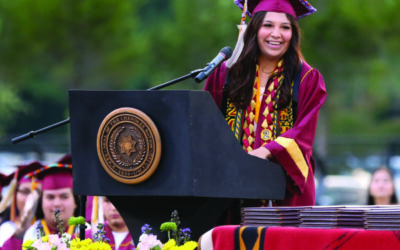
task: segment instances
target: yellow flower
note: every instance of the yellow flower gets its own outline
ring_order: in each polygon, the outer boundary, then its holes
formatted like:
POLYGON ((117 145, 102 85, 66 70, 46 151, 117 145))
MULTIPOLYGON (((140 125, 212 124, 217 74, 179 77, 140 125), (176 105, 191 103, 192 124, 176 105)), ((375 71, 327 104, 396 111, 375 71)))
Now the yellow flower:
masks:
POLYGON ((174 239, 171 239, 163 245, 163 250, 170 250, 177 245, 176 244, 176 243, 174 239))
POLYGON ((98 250, 112 250, 111 246, 107 243, 103 242, 95 242, 91 244, 89 249, 98 250))
POLYGON ((112 250, 111 246, 107 243, 103 242, 94 242, 89 238, 90 239, 81 240, 78 238, 71 240, 71 245, 70 249, 73 250, 112 250))
POLYGON ((49 238, 48 235, 46 235, 42 237, 42 242, 48 242, 49 238))
POLYGON ((22 249, 25 250, 29 249, 30 246, 31 248, 31 245, 35 242, 32 240, 28 240, 24 242, 22 246, 22 249))
POLYGON ((185 245, 177 246, 175 241, 174 239, 170 239, 167 243, 164 244, 163 249, 164 250, 194 250, 198 246, 197 242, 193 241, 189 241, 184 244, 185 245))
POLYGON ((185 243, 182 247, 182 249, 187 250, 192 250, 196 249, 197 246, 198 248, 198 243, 194 241, 189 241, 185 243))
POLYGON ((70 246, 71 250, 80 249, 88 249, 87 246, 88 246, 93 243, 91 242, 93 241, 89 238, 90 239, 81 240, 78 238, 76 238, 72 240, 70 246))

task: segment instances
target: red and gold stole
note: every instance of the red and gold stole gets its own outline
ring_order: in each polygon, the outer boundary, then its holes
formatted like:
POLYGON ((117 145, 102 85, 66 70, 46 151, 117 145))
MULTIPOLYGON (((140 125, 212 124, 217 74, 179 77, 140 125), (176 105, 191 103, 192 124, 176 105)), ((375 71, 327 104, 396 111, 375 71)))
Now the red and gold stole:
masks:
MULTIPOLYGON (((261 92, 258 74, 259 69, 257 64, 256 75, 253 88, 253 95, 250 105, 245 110, 237 109, 228 99, 226 117, 227 122, 233 131, 236 137, 242 144, 245 151, 250 152, 254 150, 255 134, 257 130, 261 129, 261 136, 262 144, 264 145, 275 139, 282 133, 293 127, 293 120, 292 105, 290 104, 288 108, 279 111, 274 110, 275 100, 279 99, 279 94, 277 90, 283 80, 283 75, 269 79, 263 94, 261 92), (261 128, 257 128, 258 119, 262 119, 261 128), (265 109, 261 110, 263 100, 265 103, 265 109), (266 97, 264 101, 263 95, 266 97)), ((273 72, 273 74, 280 72, 284 69, 284 64, 282 59, 276 66, 273 72)))

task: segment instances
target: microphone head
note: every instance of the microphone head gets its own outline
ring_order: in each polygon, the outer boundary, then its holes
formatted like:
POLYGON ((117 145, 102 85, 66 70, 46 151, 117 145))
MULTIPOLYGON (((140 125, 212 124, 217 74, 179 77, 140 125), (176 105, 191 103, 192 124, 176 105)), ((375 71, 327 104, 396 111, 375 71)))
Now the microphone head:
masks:
POLYGON ((224 54, 225 55, 225 59, 229 59, 232 55, 233 51, 232 48, 231 48, 227 46, 228 47, 223 47, 225 48, 221 49, 220 53, 224 54))

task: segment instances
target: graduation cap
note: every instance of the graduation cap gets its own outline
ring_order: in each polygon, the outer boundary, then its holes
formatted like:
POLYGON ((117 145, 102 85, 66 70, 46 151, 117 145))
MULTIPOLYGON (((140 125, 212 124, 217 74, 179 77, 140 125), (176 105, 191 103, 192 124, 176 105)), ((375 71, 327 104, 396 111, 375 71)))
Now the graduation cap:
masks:
POLYGON ((56 162, 59 164, 66 164, 71 165, 72 163, 72 156, 71 154, 67 154, 65 155, 60 159, 56 162))
POLYGON ((12 178, 11 178, 8 176, 1 173, 0 174, 0 195, 2 191, 2 188, 8 186, 11 181, 12 178))
POLYGON ((316 12, 316 10, 310 3, 305 0, 234 0, 236 5, 238 5, 243 11, 244 9, 250 18, 254 13, 262 11, 269 11, 273 12, 286 13, 291 15, 297 19, 301 18, 316 12))
POLYGON ((34 161, 26 165, 22 165, 18 166, 16 171, 10 175, 14 178, 13 179, 17 180, 17 183, 20 184, 24 182, 31 182, 31 176, 30 174, 44 167, 44 165, 38 161, 34 161))
POLYGON ((316 12, 316 9, 309 3, 305 0, 234 0, 234 2, 242 11, 241 19, 241 23, 242 24, 238 25, 239 30, 239 34, 238 39, 231 57, 226 61, 226 66, 229 68, 236 62, 242 51, 244 43, 243 42, 243 36, 247 27, 246 22, 246 15, 252 17, 256 13, 262 11, 269 11, 273 12, 286 13, 291 15, 297 19, 301 18, 316 12))
POLYGON ((51 190, 65 188, 73 188, 72 165, 72 158, 70 154, 67 154, 57 161, 57 163, 44 166, 42 168, 38 169, 28 175, 34 178, 40 182, 43 190, 51 190))

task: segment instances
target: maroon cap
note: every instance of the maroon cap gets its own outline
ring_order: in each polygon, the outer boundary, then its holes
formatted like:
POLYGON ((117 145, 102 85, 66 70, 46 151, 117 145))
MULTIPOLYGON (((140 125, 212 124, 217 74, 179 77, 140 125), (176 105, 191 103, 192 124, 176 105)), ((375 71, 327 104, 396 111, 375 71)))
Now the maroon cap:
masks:
POLYGON ((70 165, 58 164, 52 164, 54 165, 49 165, 36 174, 37 179, 41 180, 42 190, 52 190, 64 188, 73 188, 72 166, 70 165))
POLYGON ((18 183, 19 184, 25 182, 31 181, 30 174, 31 174, 40 169, 44 167, 46 167, 38 161, 35 161, 25 165, 21 165, 17 166, 17 170, 9 176, 12 178, 16 178, 18 183))
POLYGON ((57 163, 64 164, 72 164, 72 158, 71 154, 66 154, 66 155, 62 157, 62 158, 57 161, 57 163))
POLYGON ((64 188, 73 188, 72 165, 72 159, 70 154, 67 154, 57 161, 57 163, 45 166, 41 169, 35 172, 35 176, 40 182, 41 180, 42 190, 54 190, 64 188))
POLYGON ((1 173, 0 174, 0 193, 2 192, 2 188, 9 185, 9 182, 10 184, 12 178, 11 178, 8 176, 1 173))
MULTIPOLYGON (((251 17, 254 13, 262 11, 267 11, 283 13, 289 14, 298 19, 311 14, 317 10, 313 6, 305 0, 247 0, 247 15, 251 17)), ((234 0, 235 4, 239 6, 243 10, 246 0, 234 0)))
POLYGON ((45 190, 52 190, 64 188, 71 188, 73 187, 72 168, 70 171, 66 171, 67 169, 54 168, 54 170, 58 170, 59 171, 54 171, 45 175, 42 180, 42 189, 45 190))

